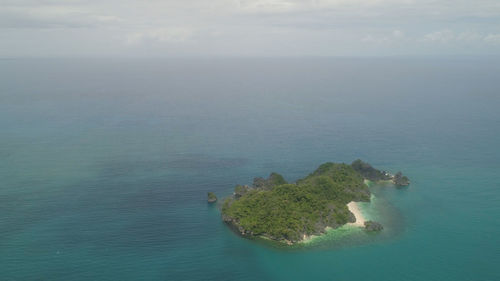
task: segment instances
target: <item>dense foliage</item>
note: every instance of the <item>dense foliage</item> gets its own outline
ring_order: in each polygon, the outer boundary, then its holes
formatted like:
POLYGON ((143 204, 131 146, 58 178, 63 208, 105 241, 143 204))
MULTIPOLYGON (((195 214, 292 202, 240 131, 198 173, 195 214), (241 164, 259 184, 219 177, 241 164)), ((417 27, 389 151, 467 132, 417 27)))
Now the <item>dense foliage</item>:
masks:
POLYGON ((367 221, 364 223, 366 231, 380 231, 384 228, 383 227, 380 223, 372 221, 367 221))
POLYGON ((272 172, 268 178, 269 179, 260 178, 262 177, 254 178, 253 185, 254 188, 270 189, 275 186, 285 184, 287 183, 283 176, 277 173, 272 172))
POLYGON ((208 202, 212 203, 217 201, 217 199, 216 195, 212 192, 208 192, 207 197, 208 202))
POLYGON ((233 197, 226 199, 222 208, 223 220, 232 225, 244 235, 264 236, 273 239, 293 242, 301 240, 304 235, 319 234, 323 232, 327 226, 335 228, 355 219, 346 206, 349 201, 369 201, 370 194, 366 185, 363 184, 363 177, 350 166, 345 164, 325 163, 310 175, 294 184, 287 184, 281 175, 274 173, 266 180, 258 177, 254 182, 254 189, 246 186, 237 186, 233 197))
POLYGON ((391 175, 383 171, 378 170, 374 168, 368 163, 361 161, 363 160, 357 159, 350 165, 365 178, 372 181, 387 180, 391 179, 391 175))
POLYGON ((410 183, 409 179, 405 176, 403 176, 401 172, 397 172, 394 176, 393 181, 395 185, 400 186, 406 186, 410 184, 410 183))

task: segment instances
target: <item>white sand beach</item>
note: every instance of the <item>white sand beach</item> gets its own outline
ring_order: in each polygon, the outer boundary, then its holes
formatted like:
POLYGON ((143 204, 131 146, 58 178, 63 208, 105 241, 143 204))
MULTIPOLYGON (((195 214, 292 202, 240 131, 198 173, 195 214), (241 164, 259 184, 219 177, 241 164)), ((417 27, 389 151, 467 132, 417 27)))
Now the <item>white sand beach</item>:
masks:
POLYGON ((346 225, 351 225, 364 227, 365 218, 363 216, 356 202, 352 201, 351 202, 347 204, 349 211, 353 213, 356 219, 357 220, 353 223, 349 223, 346 225))
MULTIPOLYGON (((348 204, 347 203, 348 208, 354 215, 356 219, 357 220, 353 223, 349 223, 345 224, 347 226, 364 227, 365 218, 362 214, 359 207, 356 202, 352 201, 348 204)), ((307 243, 311 242, 317 238, 324 236, 322 235, 309 235, 311 236, 304 235, 302 240, 301 243, 307 243)), ((326 227, 326 232, 328 232, 333 229, 330 227, 326 227)), ((336 231, 339 229, 335 229, 332 231, 336 231)))

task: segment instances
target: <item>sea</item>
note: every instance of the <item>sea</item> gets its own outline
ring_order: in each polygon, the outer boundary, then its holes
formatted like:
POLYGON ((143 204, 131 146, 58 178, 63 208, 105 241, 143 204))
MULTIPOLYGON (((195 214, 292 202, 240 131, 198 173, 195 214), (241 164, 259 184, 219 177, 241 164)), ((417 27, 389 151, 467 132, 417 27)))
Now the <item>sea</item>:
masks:
POLYGON ((0 59, 0 280, 240 280, 420 281, 500 281, 500 60, 496 58, 449 57, 397 58, 313 58, 302 58, 18 59, 0 59), (364 215, 385 225, 381 233, 368 233, 358 228, 341 228, 306 243, 290 247, 275 243, 241 237, 222 223, 219 207, 224 197, 231 195, 235 184, 251 184, 254 177, 266 177, 272 172, 281 173, 290 183, 306 176, 324 162, 350 163, 359 158, 391 173, 401 171, 411 179, 409 187, 397 188, 388 183, 371 185, 372 201, 361 205, 364 215), (214 192, 219 198, 219 204, 207 204, 207 192, 214 192))

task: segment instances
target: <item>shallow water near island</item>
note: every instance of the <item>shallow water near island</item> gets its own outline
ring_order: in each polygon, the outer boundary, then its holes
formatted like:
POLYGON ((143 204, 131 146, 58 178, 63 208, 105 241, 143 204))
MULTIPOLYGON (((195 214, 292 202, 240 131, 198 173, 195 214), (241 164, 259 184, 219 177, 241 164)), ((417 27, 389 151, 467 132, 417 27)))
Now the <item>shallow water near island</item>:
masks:
POLYGON ((362 280, 398 281, 403 280, 499 280, 500 222, 495 215, 500 213, 500 149, 500 113, 500 63, 490 60, 458 59, 298 59, 138 60, 0 60, 0 263, 0 280, 362 280), (231 193, 235 184, 250 184, 255 176, 265 177, 274 170, 291 182, 304 177, 325 161, 348 162, 362 158, 377 168, 394 172, 401 170, 412 180, 409 187, 400 189, 389 186, 371 186, 375 198, 370 205, 361 207, 367 216, 382 223, 385 228, 381 233, 368 234, 358 229, 342 229, 301 248, 276 247, 240 237, 223 224, 217 207, 206 203, 207 191, 215 192, 219 198, 231 193))

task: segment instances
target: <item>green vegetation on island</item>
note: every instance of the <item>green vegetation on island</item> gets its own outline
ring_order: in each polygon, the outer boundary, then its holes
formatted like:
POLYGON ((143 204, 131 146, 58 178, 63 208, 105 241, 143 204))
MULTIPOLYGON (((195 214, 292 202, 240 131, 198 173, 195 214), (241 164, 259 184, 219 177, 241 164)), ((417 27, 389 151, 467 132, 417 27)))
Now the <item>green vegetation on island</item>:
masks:
POLYGON ((410 183, 409 179, 405 176, 403 176, 401 172, 397 172, 392 179, 394 184, 398 186, 406 186, 410 184, 410 183))
MULTIPOLYGON (((311 235, 319 235, 325 232, 328 227, 337 228, 349 222, 355 222, 355 216, 349 211, 347 204, 352 201, 370 201, 370 193, 368 186, 364 184, 364 179, 377 180, 384 180, 394 178, 390 174, 376 170, 368 164, 357 159, 352 165, 335 163, 325 163, 308 176, 293 183, 287 183, 281 175, 272 172, 268 179, 260 178, 255 178, 252 187, 240 185, 236 186, 233 196, 225 199, 222 205, 222 220, 244 236, 261 237, 293 244, 302 240, 311 235)), ((381 229, 382 225, 370 222, 367 227, 381 229)))
POLYGON ((285 184, 287 183, 285 179, 284 179, 282 175, 275 173, 271 173, 268 179, 260 178, 262 177, 254 178, 253 185, 254 188, 261 188, 267 190, 271 189, 273 186, 285 184))
POLYGON ((365 179, 376 182, 379 181, 384 181, 389 180, 397 186, 406 186, 410 184, 409 180, 405 175, 404 177, 400 171, 393 175, 385 171, 381 171, 374 168, 369 164, 357 158, 351 165, 354 169, 362 175, 365 179))
POLYGON ((353 169, 360 173, 365 179, 372 181, 389 180, 391 179, 391 175, 388 173, 384 171, 380 171, 374 168, 368 163, 361 161, 363 160, 357 159, 350 165, 354 168, 353 169))
POLYGON ((216 195, 212 192, 208 192, 207 199, 208 203, 213 203, 217 201, 217 199, 216 195))
POLYGON ((365 223, 364 221, 365 229, 368 231, 380 231, 384 228, 383 227, 380 223, 372 221, 366 221, 365 223))

